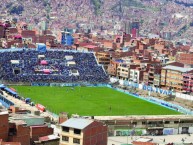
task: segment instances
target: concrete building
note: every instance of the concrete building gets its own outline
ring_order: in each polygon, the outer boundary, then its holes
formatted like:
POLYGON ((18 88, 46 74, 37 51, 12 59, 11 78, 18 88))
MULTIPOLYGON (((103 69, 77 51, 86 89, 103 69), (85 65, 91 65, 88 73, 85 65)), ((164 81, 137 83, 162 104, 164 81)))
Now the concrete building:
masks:
POLYGON ((108 66, 107 71, 110 76, 112 76, 116 77, 117 75, 117 68, 119 64, 119 62, 115 60, 111 60, 109 65, 108 66))
POLYGON ((62 38, 61 43, 66 46, 72 46, 74 43, 74 39, 70 32, 66 32, 62 31, 62 38))
POLYGON ((186 92, 193 92, 193 73, 187 73, 183 74, 183 90, 186 92))
POLYGON ((129 80, 135 82, 135 83, 139 83, 143 80, 143 76, 144 70, 142 68, 138 67, 137 68, 131 69, 130 70, 130 75, 129 80))
POLYGON ((72 118, 61 124, 60 144, 61 145, 70 145, 74 144, 87 145, 107 145, 107 126, 100 122, 92 120, 80 118, 72 118))
POLYGON ((101 52, 97 52, 96 55, 98 63, 104 66, 105 70, 107 70, 108 66, 110 63, 111 58, 109 53, 101 52))
POLYGON ((160 79, 158 77, 160 76, 161 72, 162 65, 161 67, 160 63, 153 63, 151 64, 150 64, 148 72, 146 73, 147 77, 146 75, 147 80, 146 81, 148 82, 144 82, 149 85, 153 85, 157 86, 158 85, 156 81, 155 83, 154 80, 155 76, 157 81, 158 80, 160 79))
POLYGON ((169 65, 164 67, 163 67, 161 71, 161 85, 162 87, 166 87, 168 89, 173 90, 179 92, 181 92, 186 88, 182 85, 184 85, 184 74, 191 73, 193 72, 193 68, 186 68, 180 67, 169 65))
POLYGON ((137 136, 144 135, 167 135, 184 134, 193 133, 193 116, 189 115, 162 115, 152 116, 148 115, 146 116, 100 116, 96 116, 93 118, 104 122, 108 127, 108 135, 111 136, 122 136, 139 135, 137 136))
POLYGON ((124 63, 120 63, 118 67, 117 68, 117 76, 119 79, 128 80, 130 75, 130 69, 129 65, 128 65, 124 63))

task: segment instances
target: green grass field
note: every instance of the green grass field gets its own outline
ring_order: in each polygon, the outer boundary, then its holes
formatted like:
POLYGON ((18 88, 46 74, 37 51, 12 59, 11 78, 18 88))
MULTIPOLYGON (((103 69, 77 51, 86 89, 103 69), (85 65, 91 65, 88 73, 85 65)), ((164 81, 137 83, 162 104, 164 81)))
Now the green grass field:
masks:
POLYGON ((90 115, 95 116, 100 115, 104 116, 127 115, 164 115, 179 114, 181 113, 166 108, 128 95, 114 90, 109 88, 103 87, 75 87, 73 91, 70 87, 42 87, 20 86, 13 86, 21 96, 27 97, 31 98, 33 102, 42 104, 49 110, 55 113, 64 112, 68 112, 69 114, 73 114, 86 115, 84 116, 90 115))

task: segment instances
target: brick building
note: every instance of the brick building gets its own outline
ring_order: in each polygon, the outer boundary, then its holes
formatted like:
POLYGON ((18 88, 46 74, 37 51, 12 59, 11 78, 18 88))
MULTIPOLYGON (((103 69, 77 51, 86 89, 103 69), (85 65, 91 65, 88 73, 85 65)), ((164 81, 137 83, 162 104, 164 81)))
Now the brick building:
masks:
POLYGON ((176 59, 176 61, 184 64, 188 67, 193 67, 193 58, 192 60, 193 56, 193 53, 178 53, 176 59))
POLYGON ((62 129, 60 137, 60 145, 70 145, 74 144, 87 145, 96 145, 94 144, 101 145, 107 145, 107 126, 100 122, 92 120, 80 118, 72 118, 61 124, 61 129, 62 129))
POLYGON ((0 38, 5 38, 5 27, 2 25, 0 25, 0 38))
POLYGON ((8 141, 13 142, 20 142, 21 144, 22 145, 29 145, 30 143, 30 130, 29 126, 25 126, 27 125, 24 121, 20 120, 16 120, 9 122, 9 132, 8 141))
POLYGON ((112 76, 116 77, 117 75, 117 68, 119 64, 119 62, 115 60, 111 60, 109 65, 108 66, 107 71, 110 76, 112 76))
POLYGON ((30 126, 30 137, 32 142, 35 141, 36 141, 40 138, 39 137, 50 135, 53 134, 53 128, 49 127, 48 126, 48 125, 42 125, 38 126, 30 126))
POLYGON ((159 77, 161 73, 161 69, 162 67, 160 63, 152 63, 148 65, 148 71, 144 73, 144 79, 145 77, 144 82, 145 84, 150 85, 159 86, 160 82, 159 80, 161 79, 159 77), (155 79, 156 77, 156 81, 155 79))
POLYGON ((98 63, 103 65, 105 69, 107 69, 109 64, 110 64, 110 62, 111 58, 109 53, 102 52, 98 52, 97 51, 96 56, 98 63))
POLYGON ((183 76, 183 90, 186 92, 193 92, 193 73, 184 73, 183 76))
POLYGON ((8 117, 9 117, 7 112, 0 112, 0 139, 4 140, 2 141, 7 141, 8 137, 9 125, 8 121, 8 117))

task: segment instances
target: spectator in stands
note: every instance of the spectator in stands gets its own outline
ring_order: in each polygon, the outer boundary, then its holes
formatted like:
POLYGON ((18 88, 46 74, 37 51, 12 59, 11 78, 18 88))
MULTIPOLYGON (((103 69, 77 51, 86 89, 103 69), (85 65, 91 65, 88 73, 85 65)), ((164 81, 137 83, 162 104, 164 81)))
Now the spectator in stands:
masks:
POLYGON ((1 78, 7 81, 14 82, 70 82, 89 82, 94 83, 103 82, 107 81, 108 77, 105 72, 102 66, 98 65, 93 53, 72 52, 70 51, 53 51, 51 50, 44 53, 32 50, 24 50, 22 51, 14 51, 0 52, 0 60, 1 78), (49 64, 43 65, 39 62, 43 59, 38 57, 38 55, 43 55, 46 57, 44 58, 49 64), (72 70, 76 70, 80 74, 78 76, 71 74, 72 70), (69 66, 66 64, 70 61, 74 61, 76 65, 69 66), (17 60, 20 62, 17 64, 11 63, 11 60, 17 60), (67 60, 65 56, 72 56, 73 60, 67 60), (49 70, 45 75, 45 70, 49 70))

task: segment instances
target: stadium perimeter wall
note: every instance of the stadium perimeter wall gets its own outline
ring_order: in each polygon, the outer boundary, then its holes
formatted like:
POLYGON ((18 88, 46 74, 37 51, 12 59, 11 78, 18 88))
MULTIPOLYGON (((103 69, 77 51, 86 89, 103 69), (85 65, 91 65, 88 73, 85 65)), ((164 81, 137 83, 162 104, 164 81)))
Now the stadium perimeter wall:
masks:
POLYGON ((156 87, 150 86, 143 84, 136 83, 129 81, 120 80, 116 78, 110 78, 110 80, 112 83, 115 82, 119 82, 120 85, 124 86, 128 87, 127 86, 140 89, 143 90, 149 91, 149 93, 154 92, 165 95, 172 95, 178 98, 184 99, 187 100, 193 101, 193 96, 186 94, 181 93, 172 91, 171 90, 167 90, 156 87))

